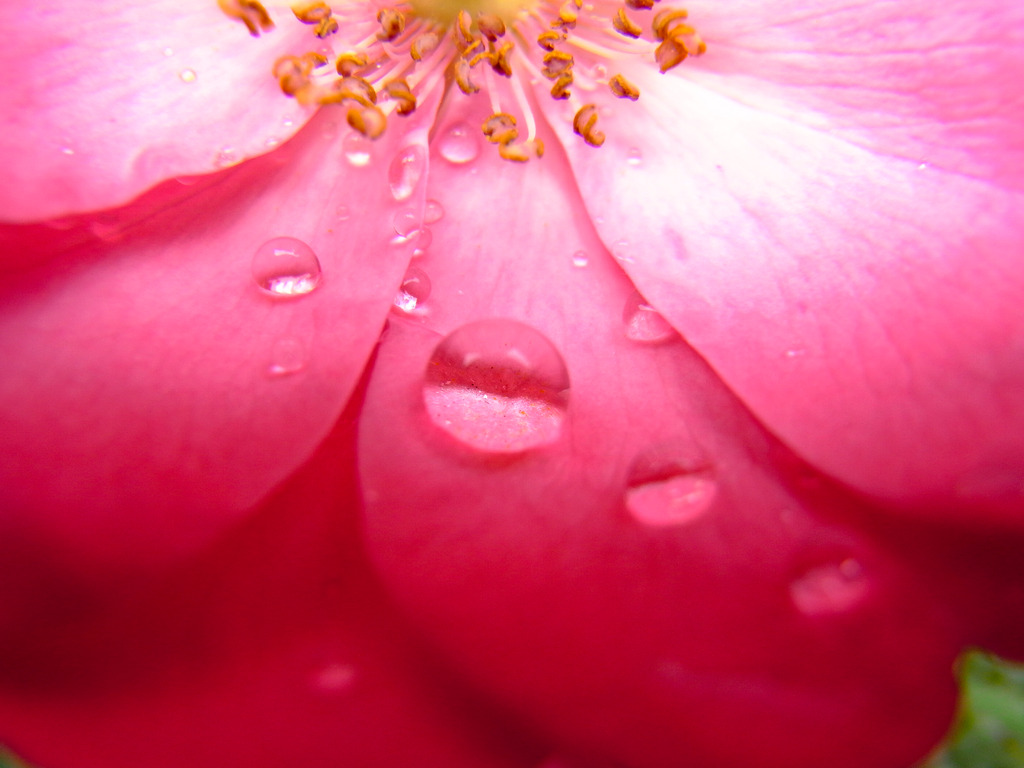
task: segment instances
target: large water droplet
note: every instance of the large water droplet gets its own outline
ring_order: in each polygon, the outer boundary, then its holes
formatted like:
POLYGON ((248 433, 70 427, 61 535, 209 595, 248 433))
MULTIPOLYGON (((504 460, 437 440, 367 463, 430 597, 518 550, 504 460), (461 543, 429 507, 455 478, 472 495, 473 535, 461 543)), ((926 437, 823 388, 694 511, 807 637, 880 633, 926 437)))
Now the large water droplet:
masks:
POLYGON ((300 240, 290 237, 279 237, 267 241, 257 249, 252 261, 252 273, 257 285, 267 293, 279 297, 290 297, 308 294, 319 285, 322 275, 320 263, 310 246, 300 240))
POLYGON ((662 342, 675 337, 675 331, 672 326, 636 291, 628 298, 623 311, 624 332, 627 338, 637 342, 651 344, 662 342))
POLYGON ((397 154, 390 165, 388 173, 388 179, 392 195, 396 201, 403 201, 412 196, 420 180, 425 169, 425 154, 423 148, 419 146, 408 146, 397 154))
POLYGON ((345 157, 349 164, 356 167, 363 167, 369 164, 371 157, 371 140, 356 132, 351 132, 345 136, 342 142, 342 150, 345 157))
POLYGON ((718 483, 712 466, 700 450, 688 440, 677 446, 659 446, 638 456, 630 468, 625 495, 625 506, 633 518, 643 524, 655 527, 677 526, 693 522, 709 511, 717 495, 718 483))
POLYGON ((395 308, 403 313, 410 314, 418 309, 422 310, 422 304, 429 297, 431 286, 430 280, 424 271, 416 267, 410 267, 404 277, 398 291, 395 296, 393 302, 395 308))
POLYGON ((426 201, 424 209, 423 219, 425 224, 432 224, 438 222, 444 217, 445 213, 444 209, 441 203, 436 200, 431 199, 426 201))
POLYGON ((838 613, 850 609, 866 595, 868 587, 861 564, 855 559, 847 558, 839 562, 816 566, 807 570, 790 584, 790 596, 796 608, 807 615, 817 615, 838 613))
POLYGON ((414 210, 408 209, 404 209, 395 213, 392 219, 393 228, 396 233, 403 237, 408 237, 421 227, 421 221, 419 216, 414 210))
POLYGON ((439 151, 443 158, 454 164, 463 164, 473 161, 479 154, 479 141, 475 132, 465 122, 458 122, 449 127, 439 139, 439 151))
POLYGON ((462 326, 440 342, 429 360, 424 383, 424 401, 431 421, 462 444, 478 450, 497 453, 516 453, 554 443, 562 433, 567 410, 569 381, 568 371, 559 352, 543 334, 528 325, 508 319, 488 319, 462 326))
POLYGON ((267 375, 276 378, 296 373, 302 370, 306 364, 306 353, 304 345, 296 339, 292 338, 277 339, 272 348, 270 362, 267 368, 267 375))

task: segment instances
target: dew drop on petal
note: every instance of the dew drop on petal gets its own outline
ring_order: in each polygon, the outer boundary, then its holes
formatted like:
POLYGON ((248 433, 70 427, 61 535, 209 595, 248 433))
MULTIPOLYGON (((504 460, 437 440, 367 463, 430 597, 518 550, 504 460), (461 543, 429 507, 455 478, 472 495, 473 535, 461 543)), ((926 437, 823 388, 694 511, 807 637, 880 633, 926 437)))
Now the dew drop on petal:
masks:
POLYGON ((258 286, 267 293, 277 297, 287 297, 300 296, 310 293, 319 285, 322 275, 320 263, 312 248, 302 241, 291 237, 279 237, 267 241, 257 249, 252 261, 252 274, 258 286))
POLYGON ((220 168, 227 168, 237 164, 241 161, 241 157, 237 151, 232 147, 228 146, 223 146, 216 154, 214 160, 215 167, 220 168))
POLYGON ((476 133, 465 122, 459 122, 452 125, 444 132, 439 141, 439 150, 442 157, 453 164, 463 164, 471 162, 476 159, 479 154, 480 148, 476 133))
POLYGON ((637 148, 631 148, 627 154, 627 164, 633 167, 641 165, 643 160, 641 151, 637 148))
POLYGON ((476 450, 493 453, 517 453, 555 443, 562 434, 567 411, 569 378, 564 360, 551 341, 533 327, 509 319, 487 319, 462 326, 440 342, 430 358, 425 375, 423 394, 429 419, 438 427, 463 445, 476 450))
POLYGON ((355 167, 364 167, 369 164, 371 157, 371 140, 356 132, 350 132, 342 141, 342 150, 345 157, 349 164, 355 167))
POLYGON ((356 678, 356 669, 350 665, 336 662, 326 665, 314 674, 312 682, 314 688, 320 692, 332 694, 345 692, 351 688, 356 678))
POLYGON ((171 57, 175 54, 173 49, 169 47, 165 47, 162 52, 165 57, 171 57))
POLYGON ((347 221, 351 216, 350 210, 347 206, 343 205, 339 205, 335 211, 336 216, 339 221, 347 221))
POLYGON ((430 246, 432 244, 433 236, 430 229, 423 227, 415 233, 413 256, 422 256, 430 246))
POLYGON ((422 305, 429 296, 431 289, 431 283, 425 272, 417 267, 410 267, 403 278, 401 285, 393 300, 393 304, 396 310, 406 314, 411 314, 418 309, 422 310, 422 305))
POLYGON ((305 349, 301 342, 293 338, 281 338, 274 342, 271 352, 270 361, 267 368, 267 375, 273 378, 277 378, 297 373, 304 369, 306 364, 306 354, 305 349))
POLYGON ((623 319, 625 336, 630 340, 642 343, 654 344, 669 340, 675 336, 675 330, 639 293, 634 291, 627 300, 623 313, 623 319))
POLYGON ((185 83, 190 83, 194 82, 197 78, 196 72, 191 69, 185 69, 179 72, 179 78, 185 83))
POLYGON ((589 262, 588 254, 582 250, 577 250, 572 257, 572 262, 575 267, 586 267, 589 262))
POLYGON ((445 213, 443 206, 436 200, 431 199, 426 201, 424 209, 424 224, 432 224, 438 222, 444 217, 445 213))
POLYGON ((414 211, 410 209, 404 209, 395 213, 392 219, 393 228, 396 233, 403 237, 408 237, 414 232, 420 229, 421 224, 419 215, 414 211))
POLYGON ((392 161, 388 171, 388 180, 392 195, 396 201, 404 201, 413 195, 425 169, 425 158, 423 149, 419 146, 408 146, 397 154, 392 161))
POLYGON ((630 466, 624 500, 627 511, 638 522, 649 527, 669 527, 692 523, 706 514, 711 508, 718 492, 718 481, 712 465, 699 448, 688 440, 673 446, 658 446, 640 454, 630 466))
POLYGON ((861 564, 853 558, 848 558, 838 562, 816 566, 807 570, 790 584, 789 591, 791 599, 798 610, 807 615, 818 615, 839 613, 850 609, 866 595, 868 587, 861 564))

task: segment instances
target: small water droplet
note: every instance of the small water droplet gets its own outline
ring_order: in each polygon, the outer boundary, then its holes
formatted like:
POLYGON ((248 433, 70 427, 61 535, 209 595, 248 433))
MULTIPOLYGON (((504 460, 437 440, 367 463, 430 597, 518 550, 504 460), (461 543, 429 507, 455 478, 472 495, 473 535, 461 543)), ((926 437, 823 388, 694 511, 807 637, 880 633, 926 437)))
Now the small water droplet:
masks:
POLYGON ((420 219, 417 213, 410 209, 404 209, 395 213, 392 220, 394 230, 398 235, 408 238, 411 234, 419 229, 421 225, 420 219))
POLYGON ((422 311, 422 304, 429 296, 431 289, 430 280, 424 271, 416 267, 410 267, 404 277, 398 291, 393 300, 394 308, 409 315, 418 309, 422 311))
POLYGON ((176 182, 183 186, 191 186, 197 183, 202 177, 201 175, 187 175, 183 176, 174 177, 176 182))
POLYGON ((279 237, 267 241, 257 249, 252 262, 252 273, 257 285, 267 293, 279 297, 301 296, 310 293, 319 285, 322 275, 320 263, 314 251, 303 241, 290 237, 279 237))
POLYGON ((638 455, 630 467, 624 501, 627 510, 636 521, 651 527, 664 527, 688 524, 703 516, 710 510, 717 495, 718 485, 712 465, 698 446, 689 437, 666 444, 654 446, 638 455))
POLYGON ((356 669, 350 665, 335 662, 328 664, 318 671, 313 678, 313 687, 325 693, 337 693, 349 690, 356 679, 356 669))
POLYGON ((445 213, 443 206, 436 200, 427 200, 424 209, 424 224, 432 224, 438 222, 444 217, 445 213))
POLYGON ((165 47, 162 52, 165 57, 171 57, 175 54, 173 49, 169 47, 165 47))
POLYGON ((110 214, 101 214, 90 222, 90 230, 96 237, 106 242, 111 243, 116 242, 123 238, 125 227, 123 223, 116 215, 110 214))
POLYGON ((929 164, 924 162, 922 162, 917 166, 918 170, 926 170, 929 168, 929 164))
POLYGON ((607 77, 607 68, 602 64, 598 63, 592 68, 591 75, 595 80, 605 80, 607 77))
POLYGON ((785 356, 789 358, 795 358, 804 356, 806 354, 806 350, 799 348, 792 348, 785 351, 785 356))
POLYGON ((577 250, 572 257, 572 262, 575 267, 586 267, 589 262, 588 254, 582 250, 577 250))
POLYGON ((185 83, 191 83, 196 81, 197 75, 195 71, 191 69, 183 69, 179 74, 179 78, 185 83))
POLYGON ((371 149, 372 145, 370 140, 357 132, 350 132, 342 141, 342 150, 345 157, 349 164, 356 167, 365 167, 370 163, 371 157, 371 149))
POLYGON ((72 156, 75 154, 75 150, 67 140, 64 140, 64 142, 60 148, 61 153, 67 156, 72 156))
POLYGON ((279 146, 281 142, 279 138, 273 137, 269 137, 265 142, 265 146, 269 149, 275 149, 279 146))
POLYGON ((453 164, 463 164, 468 163, 476 159, 480 151, 479 141, 475 132, 465 122, 458 122, 449 127, 439 140, 439 151, 442 157, 453 164))
POLYGON ((628 150, 627 157, 627 163, 631 166, 637 166, 641 165, 643 159, 641 150, 637 148, 632 148, 628 150))
POLYGON ((862 567, 859 562, 851 558, 847 558, 839 562, 821 565, 810 568, 790 584, 789 593, 794 604, 803 614, 816 615, 839 613, 850 609, 866 595, 868 586, 862 567))
POLYGON ((491 319, 474 322, 461 327, 442 340, 434 351, 427 366, 423 393, 428 415, 435 425, 464 445, 477 450, 494 453, 517 453, 556 442, 562 434, 568 403, 569 375, 562 356, 545 336, 530 326, 509 319, 491 319))
POLYGON ((432 243, 433 237, 431 230, 427 228, 423 227, 415 233, 413 256, 418 257, 424 255, 426 251, 432 243))
POLYGON ((639 293, 634 291, 627 300, 623 312, 624 331, 627 338, 633 341, 650 344, 658 343, 672 339, 675 335, 675 330, 639 293))
POLYGON ((215 167, 220 168, 226 168, 238 164, 241 160, 241 156, 233 147, 225 146, 220 149, 216 154, 214 160, 215 167))
POLYGON ((322 137, 327 140, 331 140, 337 135, 338 129, 338 124, 334 121, 328 121, 323 124, 321 131, 322 137))
POLYGON ((341 221, 346 221, 351 217, 350 209, 345 205, 339 205, 335 211, 336 217, 341 221))
POLYGON ((286 116, 282 120, 282 126, 286 128, 292 127, 294 123, 292 118, 286 116))
POLYGON ((301 342, 293 338, 283 338, 277 340, 272 347, 270 361, 267 370, 268 376, 275 378, 286 376, 300 372, 306 366, 306 351, 301 342))
POLYGON ((625 239, 619 239, 612 245, 612 254, 615 259, 623 263, 633 263, 634 261, 629 241, 625 239))
POLYGON ((389 166, 388 179, 392 195, 396 201, 404 201, 413 195, 425 169, 425 157, 424 150, 419 146, 408 146, 397 154, 389 166))

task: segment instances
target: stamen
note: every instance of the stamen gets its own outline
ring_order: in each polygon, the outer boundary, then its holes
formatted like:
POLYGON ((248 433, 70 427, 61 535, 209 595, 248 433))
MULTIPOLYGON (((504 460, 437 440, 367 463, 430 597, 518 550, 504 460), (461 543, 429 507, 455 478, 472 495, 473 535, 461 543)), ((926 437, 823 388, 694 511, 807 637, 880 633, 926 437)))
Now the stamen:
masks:
POLYGON ((331 8, 321 0, 308 0, 295 5, 292 10, 297 19, 306 24, 315 25, 315 33, 317 37, 324 38, 338 31, 338 23, 332 16, 333 12, 331 8))
POLYGON ((546 30, 537 37, 537 42, 540 47, 546 51, 554 51, 557 44, 565 39, 565 34, 554 30, 546 30))
POLYGON ((659 0, 625 0, 625 4, 630 8, 634 10, 645 10, 653 8, 654 3, 659 0))
POLYGON ((492 43, 502 36, 506 33, 506 27, 504 22, 499 16, 492 14, 486 14, 480 13, 477 18, 477 25, 481 33, 492 43))
POLYGON ((419 62, 428 57, 437 49, 440 43, 440 38, 436 33, 431 31, 421 35, 414 40, 410 49, 410 55, 414 61, 419 62))
POLYGON ((349 125, 355 130, 368 138, 375 140, 383 134, 386 128, 386 118, 382 111, 376 106, 368 107, 353 107, 348 110, 346 118, 349 125))
POLYGON ((339 75, 346 76, 351 76, 368 65, 368 59, 365 54, 354 52, 347 52, 340 55, 336 61, 336 70, 339 75))
POLYGON ((396 110, 400 115, 407 115, 412 113, 416 107, 416 98, 405 79, 396 79, 386 84, 384 89, 388 96, 397 103, 396 110))
POLYGON ((252 36, 259 37, 262 31, 267 32, 274 28, 274 23, 263 5, 257 0, 218 0, 219 7, 228 16, 243 22, 252 36))
POLYGON ((471 65, 466 59, 461 56, 454 61, 452 66, 454 79, 462 92, 467 95, 471 95, 479 91, 479 87, 473 83, 470 78, 471 70, 471 65))
POLYGON ((594 147, 599 147, 605 142, 605 135, 596 129, 596 125, 598 118, 597 106, 591 103, 583 106, 576 114, 573 121, 574 132, 582 137, 587 144, 594 147))
POLYGON ((633 38, 639 38, 643 31, 641 27, 627 17, 624 8, 619 8, 617 13, 613 20, 613 26, 617 32, 625 36, 633 38))
POLYGON ((500 144, 506 144, 515 140, 518 136, 518 131, 515 118, 507 113, 495 113, 486 119, 482 126, 482 131, 491 143, 500 144))
POLYGON ((390 42, 394 40, 404 31, 406 21, 405 17, 400 11, 390 8, 386 8, 381 10, 377 15, 377 21, 380 23, 381 29, 377 36, 379 40, 390 42))
POLYGON ((639 89, 631 83, 622 75, 619 74, 609 80, 609 86, 614 95, 619 98, 625 98, 634 101, 638 100, 640 93, 639 89))

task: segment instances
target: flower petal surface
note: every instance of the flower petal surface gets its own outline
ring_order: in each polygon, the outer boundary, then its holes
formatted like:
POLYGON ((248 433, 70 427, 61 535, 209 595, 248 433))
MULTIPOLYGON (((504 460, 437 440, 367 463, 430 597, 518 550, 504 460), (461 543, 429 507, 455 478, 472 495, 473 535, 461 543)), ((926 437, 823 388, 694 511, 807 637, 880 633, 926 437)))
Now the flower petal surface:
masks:
POLYGON ((634 291, 581 212, 564 155, 549 149, 542 162, 513 167, 485 149, 476 160, 455 167, 435 155, 428 189, 446 215, 434 225, 432 244, 414 263, 430 280, 432 290, 416 314, 396 315, 384 336, 360 421, 358 452, 369 551, 392 595, 470 680, 507 702, 574 753, 630 766, 907 766, 940 738, 952 709, 951 663, 964 631, 923 578, 904 566, 882 542, 858 530, 858 507, 837 491, 816 497, 795 489, 776 456, 789 453, 765 433, 695 352, 666 324, 637 319, 634 291), (568 388, 552 360, 552 347, 568 372, 568 388))
POLYGON ((929 516, 1021 527, 1024 472, 1024 277, 1019 258, 1024 237, 1024 142, 1020 71, 1024 64, 1022 8, 1012 3, 956 1, 937 10, 927 3, 698 3, 687 4, 709 51, 667 75, 636 72, 641 101, 601 117, 608 140, 599 151, 585 145, 552 113, 552 124, 562 137, 583 197, 603 239, 642 292, 773 432, 820 469, 863 492, 929 516))
MULTIPOLYGON (((311 454, 341 412, 374 346, 407 257, 394 245, 393 217, 400 207, 386 181, 389 162, 402 147, 419 158, 423 150, 397 130, 371 147, 366 165, 350 166, 336 134, 325 137, 327 113, 286 147, 189 187, 186 196, 175 190, 163 207, 164 187, 129 207, 82 220, 73 231, 50 233, 75 248, 4 278, 0 317, 0 398, 4 411, 0 484, 4 489, 3 541, 15 550, 32 541, 87 580, 108 578, 124 569, 159 567, 203 544, 282 481, 311 454), (287 249, 297 243, 315 258, 308 264, 287 249)), ((46 225, 4 229, 14 245, 46 248, 46 225)), ((422 195, 411 188, 402 206, 422 206, 422 195)))
POLYGON ((43 4, 5 2, 0 9, 0 25, 7 41, 0 52, 0 66, 5 74, 0 85, 0 154, 5 170, 5 183, 0 191, 0 220, 12 222, 38 220, 123 204, 166 178, 207 173, 269 151, 296 132, 313 113, 284 97, 270 71, 276 58, 285 53, 303 53, 314 48, 310 31, 296 22, 288 8, 272 10, 280 26, 257 39, 249 35, 244 25, 223 14, 215 0, 158 0, 143 4, 102 0, 87 3, 60 0, 43 4))

